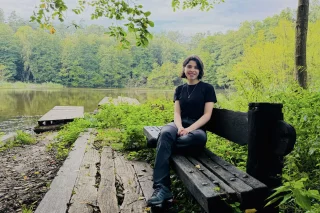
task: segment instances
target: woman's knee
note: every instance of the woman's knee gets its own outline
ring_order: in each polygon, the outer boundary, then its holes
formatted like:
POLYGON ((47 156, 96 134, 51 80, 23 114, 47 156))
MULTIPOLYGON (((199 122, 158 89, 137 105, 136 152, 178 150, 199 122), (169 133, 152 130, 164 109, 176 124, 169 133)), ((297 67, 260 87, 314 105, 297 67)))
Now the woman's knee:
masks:
POLYGON ((206 133, 202 130, 195 130, 191 132, 188 135, 188 136, 190 139, 191 140, 198 144, 202 144, 204 146, 207 140, 207 136, 206 133))
POLYGON ((166 125, 161 128, 160 134, 158 140, 158 142, 166 142, 168 140, 173 139, 171 140, 176 140, 177 134, 177 129, 174 123, 170 123, 166 125))
POLYGON ((206 143, 207 139, 205 132, 201 133, 200 133, 196 131, 193 131, 188 134, 183 136, 180 136, 177 140, 177 146, 180 147, 204 147, 206 143))
POLYGON ((171 123, 170 123, 166 125, 161 128, 160 134, 177 134, 177 130, 178 130, 175 124, 173 122, 171 123))
POLYGON ((204 143, 205 144, 207 140, 207 136, 205 132, 202 130, 196 130, 192 132, 191 131, 192 136, 194 139, 195 140, 201 143, 204 143))

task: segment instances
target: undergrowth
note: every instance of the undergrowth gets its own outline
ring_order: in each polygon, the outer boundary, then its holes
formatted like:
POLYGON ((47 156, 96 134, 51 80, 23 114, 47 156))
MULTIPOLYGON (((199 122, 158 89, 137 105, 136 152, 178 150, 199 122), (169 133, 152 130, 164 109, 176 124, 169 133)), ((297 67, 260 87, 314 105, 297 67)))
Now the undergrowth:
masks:
POLYGON ((24 132, 20 130, 19 130, 15 133, 17 134, 14 139, 15 140, 10 140, 4 143, 2 142, 0 142, 0 152, 10 149, 14 147, 16 147, 24 145, 30 145, 36 143, 36 141, 35 137, 34 137, 28 133, 24 132))

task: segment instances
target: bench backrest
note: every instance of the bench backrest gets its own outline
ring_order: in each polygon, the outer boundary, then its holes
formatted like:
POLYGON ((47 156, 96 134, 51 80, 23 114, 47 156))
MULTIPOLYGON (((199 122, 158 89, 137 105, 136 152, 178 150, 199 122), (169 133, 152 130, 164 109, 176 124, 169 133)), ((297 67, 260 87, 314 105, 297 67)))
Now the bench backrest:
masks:
POLYGON ((281 176, 283 164, 283 157, 291 152, 296 140, 296 134, 294 128, 290 125, 283 121, 282 104, 272 103, 250 103, 249 106, 248 112, 236 112, 231 110, 214 108, 212 114, 210 121, 206 125, 206 130, 241 145, 248 145, 247 173, 251 175, 267 185, 270 188, 279 186, 281 183, 281 176))
POLYGON ((241 112, 237 112, 225 109, 220 109, 214 108, 212 114, 210 121, 206 124, 206 129, 209 131, 226 139, 241 145, 244 145, 248 144, 248 113, 241 112))

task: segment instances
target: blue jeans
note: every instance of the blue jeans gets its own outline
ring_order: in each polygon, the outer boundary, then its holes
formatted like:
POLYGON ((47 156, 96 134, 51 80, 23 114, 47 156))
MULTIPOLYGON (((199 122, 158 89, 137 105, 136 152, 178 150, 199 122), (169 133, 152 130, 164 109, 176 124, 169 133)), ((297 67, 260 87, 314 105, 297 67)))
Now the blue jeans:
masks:
MULTIPOLYGON (((159 135, 157 144, 156 155, 153 178, 153 188, 156 188, 158 184, 162 184, 170 189, 170 167, 169 160, 173 153, 183 154, 188 155, 194 155, 198 154, 202 151, 205 146, 207 140, 207 136, 205 131, 201 129, 197 129, 190 132, 186 135, 182 136, 177 135, 178 129, 174 123, 172 122, 164 126, 163 126, 159 135)), ((182 122, 183 127, 186 128, 192 123, 186 123, 182 122)))

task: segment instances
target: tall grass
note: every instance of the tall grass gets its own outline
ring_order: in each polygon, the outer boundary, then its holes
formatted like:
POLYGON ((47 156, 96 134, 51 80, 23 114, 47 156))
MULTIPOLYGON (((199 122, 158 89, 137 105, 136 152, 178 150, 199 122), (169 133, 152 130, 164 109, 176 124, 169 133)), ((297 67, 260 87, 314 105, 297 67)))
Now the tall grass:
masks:
POLYGON ((16 83, 2 82, 0 80, 0 89, 29 89, 46 88, 51 88, 55 89, 62 88, 65 86, 58 84, 49 82, 45 83, 37 84, 33 83, 15 82, 16 83))

